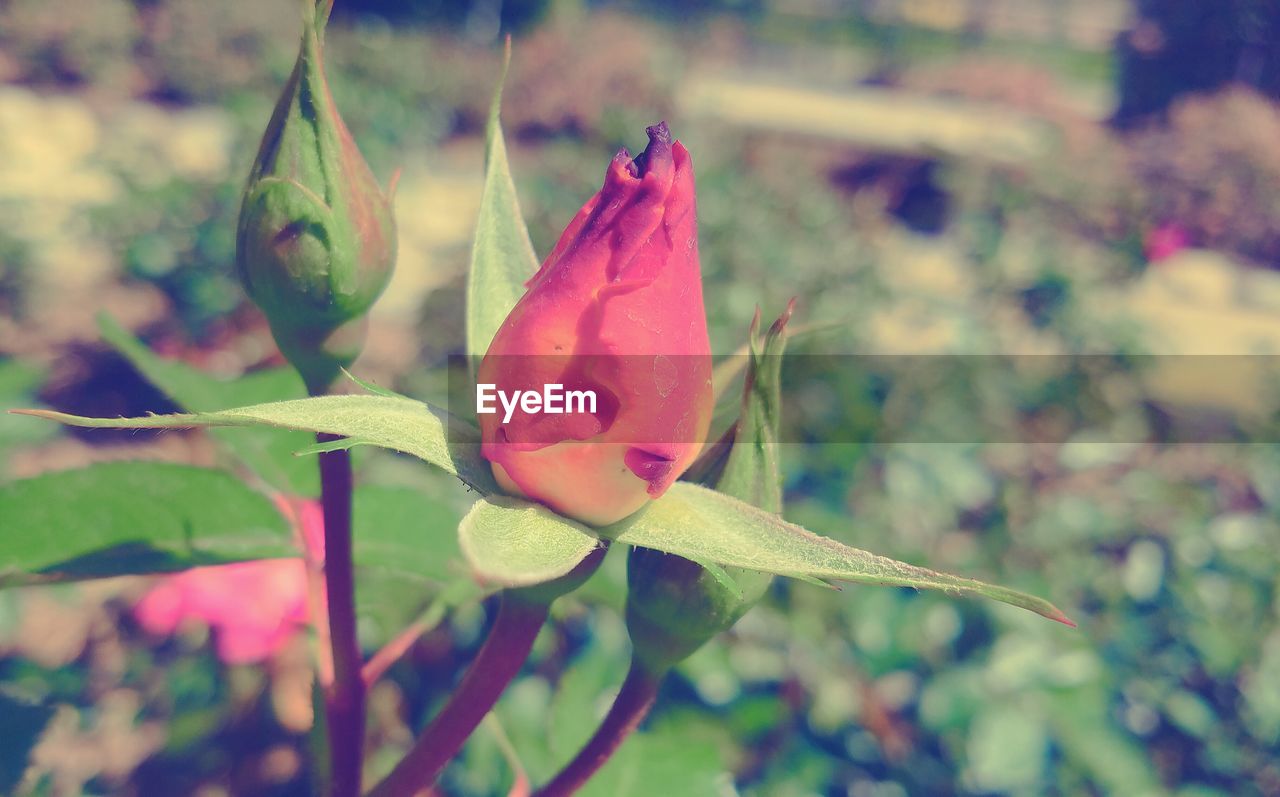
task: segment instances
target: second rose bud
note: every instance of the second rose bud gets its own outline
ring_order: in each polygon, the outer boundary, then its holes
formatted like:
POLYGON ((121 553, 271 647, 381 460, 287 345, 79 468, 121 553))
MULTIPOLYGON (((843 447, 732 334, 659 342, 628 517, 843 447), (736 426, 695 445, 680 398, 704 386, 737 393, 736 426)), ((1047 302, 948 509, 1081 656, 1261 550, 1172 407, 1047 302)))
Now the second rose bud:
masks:
POLYGON ((336 108, 324 71, 322 43, 329 7, 316 8, 308 0, 298 58, 265 132, 243 196, 237 231, 237 265, 245 290, 266 315, 280 350, 302 375, 312 392, 322 392, 357 356, 363 344, 367 312, 389 282, 396 257, 396 237, 390 190, 382 191, 336 108))

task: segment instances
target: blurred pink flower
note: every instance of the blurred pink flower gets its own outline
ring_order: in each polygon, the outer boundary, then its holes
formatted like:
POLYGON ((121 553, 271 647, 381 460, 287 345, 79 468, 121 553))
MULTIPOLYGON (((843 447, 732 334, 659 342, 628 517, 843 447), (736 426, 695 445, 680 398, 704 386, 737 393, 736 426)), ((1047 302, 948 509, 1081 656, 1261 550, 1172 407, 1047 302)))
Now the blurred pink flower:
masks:
POLYGON ((1151 262, 1157 262, 1174 256, 1191 245, 1190 237, 1186 230, 1176 222, 1166 222, 1148 232, 1144 241, 1144 248, 1147 259, 1151 262))
MULTIPOLYGON (((293 558, 246 562, 196 568, 160 579, 133 608, 134 617, 145 630, 156 635, 171 635, 183 622, 200 621, 213 628, 218 656, 228 664, 260 663, 282 648, 310 619, 307 559, 293 558)), ((276 496, 277 507, 293 524, 295 534, 309 557, 320 563, 324 557, 323 514, 316 500, 276 496)))

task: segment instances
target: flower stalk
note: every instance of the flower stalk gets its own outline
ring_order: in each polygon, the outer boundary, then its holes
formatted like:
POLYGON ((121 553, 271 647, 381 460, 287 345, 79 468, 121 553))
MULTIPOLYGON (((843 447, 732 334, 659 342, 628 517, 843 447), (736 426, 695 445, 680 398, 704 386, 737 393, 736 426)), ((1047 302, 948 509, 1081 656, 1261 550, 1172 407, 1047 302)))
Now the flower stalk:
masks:
POLYGON ((509 591, 501 596, 497 614, 487 638, 457 689, 404 758, 387 777, 371 791, 369 797, 393 797, 415 794, 433 784, 448 762, 459 750, 495 704, 506 687, 521 669, 548 614, 549 603, 522 601, 509 591))
MULTIPOLYGON (((349 450, 321 452, 319 461, 325 533, 325 576, 333 677, 326 690, 325 704, 330 746, 331 794, 335 797, 358 797, 361 789, 365 719, 365 683, 362 675, 363 661, 356 633, 355 595, 351 528, 353 479, 349 450)), ((322 444, 339 438, 323 433, 317 435, 317 441, 322 444)))
POLYGON ((574 758, 549 782, 533 793, 532 797, 568 797, 584 786, 609 759, 627 737, 639 726, 655 702, 663 674, 653 672, 634 659, 632 665, 618 695, 596 732, 574 758))
MULTIPOLYGON (((368 323, 366 313, 388 283, 394 263, 396 240, 390 188, 384 191, 377 183, 335 105, 324 70, 324 33, 334 0, 303 0, 303 29, 297 59, 266 128, 242 198, 236 238, 236 264, 244 289, 266 316, 279 349, 301 376, 311 396, 323 395, 361 351, 368 323)), ((352 541, 352 471, 350 454, 344 449, 319 454, 326 557, 323 570, 331 671, 322 653, 320 666, 329 762, 328 792, 334 797, 358 797, 361 790, 366 691, 356 627, 352 541)), ((337 439, 336 435, 318 434, 320 445, 337 439)))
POLYGON ((555 580, 534 586, 504 590, 500 595, 498 612, 483 645, 458 686, 443 708, 422 733, 410 751, 384 780, 369 793, 368 797, 398 797, 415 794, 432 786, 446 765, 461 749, 466 740, 476 729, 523 666, 555 599, 578 588, 597 570, 607 549, 602 547, 592 552, 569 573, 555 580))

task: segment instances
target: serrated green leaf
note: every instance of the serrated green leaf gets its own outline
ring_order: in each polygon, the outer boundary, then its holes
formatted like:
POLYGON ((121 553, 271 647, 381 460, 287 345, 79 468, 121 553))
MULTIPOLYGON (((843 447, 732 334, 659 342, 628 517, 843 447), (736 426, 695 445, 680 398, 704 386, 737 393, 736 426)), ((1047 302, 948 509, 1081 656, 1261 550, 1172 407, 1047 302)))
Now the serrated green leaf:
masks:
POLYGON ((459 546, 476 575, 485 583, 505 587, 531 586, 553 580, 567 574, 602 543, 584 526, 560 516, 540 505, 504 496, 494 496, 477 502, 458 526, 459 546))
POLYGON ((729 566, 789 576, 799 574, 815 578, 873 584, 941 590, 954 595, 980 595, 1029 610, 1053 620, 1071 624, 1062 612, 1047 601, 1004 587, 934 571, 879 556, 815 534, 766 511, 713 490, 678 481, 661 499, 651 502, 647 508, 600 532, 604 536, 616 542, 658 549, 698 561, 707 560, 729 566))
MULTIPOLYGON (((295 369, 285 367, 254 372, 232 380, 218 379, 185 363, 162 359, 109 316, 99 315, 98 324, 102 339, 128 360, 143 377, 186 411, 199 412, 225 407, 248 406, 303 397, 307 393, 295 369)), ((305 433, 275 428, 258 435, 246 435, 214 430, 210 433, 228 451, 267 483, 280 490, 299 495, 314 496, 319 492, 318 471, 313 462, 297 460, 292 454, 313 441, 305 433)))
POLYGON ((191 567, 253 559, 297 555, 288 525, 268 498, 226 472, 183 465, 148 462, 120 462, 43 475, 0 486, 0 587, 131 574, 177 571, 191 567))
POLYGON ((531 584, 565 574, 593 549, 600 539, 664 551, 701 563, 705 562, 792 577, 939 590, 955 595, 978 595, 1007 603, 1072 626, 1072 622, 1050 602, 1015 590, 923 568, 860 550, 810 532, 775 515, 718 492, 678 481, 665 495, 631 517, 607 528, 592 530, 534 504, 505 497, 479 501, 460 527, 461 545, 467 559, 479 578, 501 584, 531 584))
POLYGON ((525 292, 524 284, 537 270, 539 264, 528 235, 510 170, 500 119, 502 90, 510 60, 510 47, 508 43, 499 80, 492 101, 487 127, 485 178, 468 277, 466 315, 468 354, 477 357, 483 356, 500 326, 525 292))
POLYGON ((354 396, 325 396, 264 404, 214 412, 112 419, 90 418, 43 410, 17 410, 13 412, 41 417, 70 425, 94 428, 143 428, 268 427, 328 433, 353 438, 362 444, 375 445, 413 455, 448 472, 482 494, 493 494, 499 491, 487 463, 479 454, 479 431, 439 409, 415 400, 384 396, 358 395, 354 396))
MULTIPOLYGON (((980 595, 1018 606, 1066 624, 1072 624, 1053 604, 1020 592, 903 563, 840 544, 724 494, 685 483, 676 483, 665 496, 632 517, 599 532, 606 539, 661 550, 695 560, 783 575, 942 590, 956 595, 980 595)), ((41 410, 25 410, 21 412, 73 425, 103 428, 183 428, 203 426, 272 426, 343 435, 417 456, 455 475, 485 496, 499 493, 489 469, 479 453, 479 433, 438 410, 416 401, 378 396, 327 396, 196 415, 176 415, 129 419, 94 419, 41 410), (446 424, 455 425, 447 437, 446 424)), ((567 572, 594 548, 597 539, 587 528, 542 509, 537 526, 548 536, 530 536, 530 531, 486 514, 490 512, 524 515, 530 504, 500 497, 484 504, 485 522, 505 531, 508 536, 489 536, 488 540, 505 541, 501 548, 462 547, 477 573, 501 584, 539 583, 567 572)))

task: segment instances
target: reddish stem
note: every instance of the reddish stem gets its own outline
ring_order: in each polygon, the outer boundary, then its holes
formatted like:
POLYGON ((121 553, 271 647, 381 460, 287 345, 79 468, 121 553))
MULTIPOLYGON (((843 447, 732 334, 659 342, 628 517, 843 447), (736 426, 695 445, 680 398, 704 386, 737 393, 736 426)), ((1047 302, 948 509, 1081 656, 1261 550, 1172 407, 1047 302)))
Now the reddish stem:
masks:
POLYGON ((436 625, 438 621, 436 618, 418 618, 373 655, 365 664, 362 671, 362 677, 366 688, 372 687, 412 646, 420 637, 436 625))
POLYGON ((653 705, 661 679, 634 661, 627 676, 608 713, 595 733, 574 759, 549 782, 534 793, 533 797, 567 797, 578 791, 608 760, 628 736, 638 727, 653 705))
MULTIPOLYGON (((360 797, 365 716, 364 709, 365 688, 362 676, 362 657, 356 634, 356 623, 351 529, 353 480, 350 457, 347 449, 320 453, 319 460, 325 543, 324 569, 334 678, 326 693, 326 710, 329 733, 332 797, 360 797)), ((316 439, 321 444, 341 438, 320 432, 316 439)))
POLYGON ((549 604, 545 602, 530 602, 507 592, 502 595, 497 615, 486 640, 457 688, 405 757, 386 778, 370 792, 369 797, 406 797, 430 786, 495 704, 509 683, 518 673, 529 654, 538 633, 548 615, 549 604))

